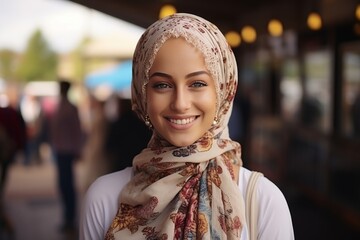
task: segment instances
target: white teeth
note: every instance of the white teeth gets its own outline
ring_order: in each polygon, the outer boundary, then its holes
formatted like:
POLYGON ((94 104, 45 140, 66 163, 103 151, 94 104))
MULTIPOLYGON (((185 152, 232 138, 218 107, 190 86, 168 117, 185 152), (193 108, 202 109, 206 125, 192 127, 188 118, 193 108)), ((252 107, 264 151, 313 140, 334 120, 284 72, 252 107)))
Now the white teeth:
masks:
POLYGON ((195 120, 195 117, 190 117, 192 118, 180 119, 170 119, 169 118, 170 122, 180 125, 184 125, 189 123, 195 120))

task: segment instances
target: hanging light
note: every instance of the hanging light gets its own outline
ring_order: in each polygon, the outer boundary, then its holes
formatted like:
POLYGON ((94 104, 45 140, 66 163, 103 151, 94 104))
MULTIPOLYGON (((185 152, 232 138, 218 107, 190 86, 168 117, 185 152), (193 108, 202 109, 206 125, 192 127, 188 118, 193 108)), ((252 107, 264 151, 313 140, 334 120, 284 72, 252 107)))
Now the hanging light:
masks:
POLYGON ((321 29, 322 25, 322 20, 319 14, 320 13, 315 12, 311 12, 308 16, 307 21, 308 27, 312 30, 317 30, 321 29))
POLYGON ((245 41, 243 42, 251 43, 255 42, 255 41, 257 37, 256 30, 251 26, 244 26, 241 31, 241 35, 243 40, 245 41))
POLYGON ((160 10, 159 17, 161 19, 165 17, 176 13, 177 12, 176 8, 173 5, 167 4, 163 6, 162 6, 160 10))
POLYGON ((283 32, 283 26, 281 22, 282 21, 280 21, 276 19, 273 19, 269 21, 268 26, 268 30, 270 34, 271 35, 275 37, 281 36, 283 32))
POLYGON ((239 33, 235 31, 230 31, 225 34, 225 37, 230 46, 234 48, 239 46, 241 43, 241 38, 239 33))

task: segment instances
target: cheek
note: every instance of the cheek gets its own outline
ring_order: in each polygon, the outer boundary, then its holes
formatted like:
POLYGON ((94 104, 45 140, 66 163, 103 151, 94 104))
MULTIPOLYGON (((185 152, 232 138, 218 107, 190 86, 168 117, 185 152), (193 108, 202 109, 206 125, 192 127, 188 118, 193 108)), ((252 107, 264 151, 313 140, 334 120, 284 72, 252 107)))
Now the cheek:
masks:
POLYGON ((205 94, 198 98, 198 102, 201 103, 203 108, 207 110, 207 112, 208 112, 215 117, 216 112, 217 112, 216 108, 217 104, 216 105, 217 99, 216 101, 217 97, 215 92, 210 92, 206 94, 205 94))
POLYGON ((164 97, 158 96, 160 95, 152 94, 151 92, 147 95, 146 102, 146 108, 147 112, 149 115, 153 115, 154 113, 158 113, 163 109, 166 102, 163 98, 164 97))
POLYGON ((146 99, 146 108, 147 114, 150 114, 152 110, 156 104, 154 104, 154 100, 152 95, 151 94, 147 94, 146 99))

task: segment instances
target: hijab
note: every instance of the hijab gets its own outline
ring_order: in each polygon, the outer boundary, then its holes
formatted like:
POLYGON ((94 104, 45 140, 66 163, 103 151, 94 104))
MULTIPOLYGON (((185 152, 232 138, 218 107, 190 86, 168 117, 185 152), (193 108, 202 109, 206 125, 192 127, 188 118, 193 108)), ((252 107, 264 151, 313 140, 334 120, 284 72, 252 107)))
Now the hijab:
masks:
POLYGON ((217 108, 216 120, 210 129, 198 140, 189 146, 183 147, 173 146, 154 131, 147 148, 134 158, 133 163, 134 176, 121 192, 120 197, 119 209, 104 239, 240 239, 242 229, 245 223, 244 203, 234 175, 233 164, 241 165, 240 150, 240 145, 229 138, 228 129, 228 123, 237 86, 237 67, 235 57, 224 36, 216 26, 203 18, 190 14, 178 13, 159 20, 154 23, 143 33, 136 47, 133 60, 132 102, 134 111, 145 121, 146 117, 146 85, 149 79, 149 71, 160 48, 170 38, 183 38, 203 54, 205 64, 215 83, 217 98, 217 108))

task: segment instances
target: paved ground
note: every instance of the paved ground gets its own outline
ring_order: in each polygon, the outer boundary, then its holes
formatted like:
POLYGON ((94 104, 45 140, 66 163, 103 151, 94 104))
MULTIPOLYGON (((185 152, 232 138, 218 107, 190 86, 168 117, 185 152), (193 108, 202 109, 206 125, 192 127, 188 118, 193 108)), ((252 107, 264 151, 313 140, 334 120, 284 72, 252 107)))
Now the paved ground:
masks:
MULTIPOLYGON (((56 174, 53 162, 47 161, 39 165, 33 165, 26 167, 19 163, 15 163, 11 168, 5 194, 5 212, 11 225, 14 230, 14 234, 12 238, 4 234, 0 235, 0 239, 29 240, 68 240, 77 239, 77 234, 64 234, 59 231, 61 220, 61 205, 57 191, 56 178, 56 174)), ((77 185, 79 203, 80 205, 82 197, 81 182, 81 163, 78 163, 76 167, 77 185)))

